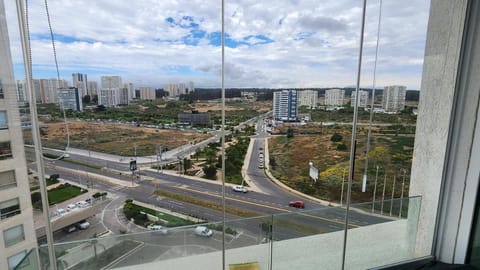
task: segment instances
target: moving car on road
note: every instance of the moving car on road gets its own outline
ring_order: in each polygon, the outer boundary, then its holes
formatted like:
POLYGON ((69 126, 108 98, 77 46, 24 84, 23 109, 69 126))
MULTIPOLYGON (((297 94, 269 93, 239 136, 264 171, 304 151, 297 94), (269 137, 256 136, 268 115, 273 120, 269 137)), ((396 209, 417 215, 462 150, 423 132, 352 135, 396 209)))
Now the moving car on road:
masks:
POLYGON ((205 226, 197 226, 194 231, 195 233, 195 235, 205 237, 211 237, 213 235, 213 231, 209 229, 205 226))
POLYGON ((248 189, 243 186, 239 185, 235 185, 237 186, 233 186, 232 189, 233 191, 238 192, 247 193, 248 191, 248 189))
POLYGON ((301 208, 303 209, 305 206, 303 201, 298 200, 296 201, 290 201, 289 204, 290 207, 301 208))

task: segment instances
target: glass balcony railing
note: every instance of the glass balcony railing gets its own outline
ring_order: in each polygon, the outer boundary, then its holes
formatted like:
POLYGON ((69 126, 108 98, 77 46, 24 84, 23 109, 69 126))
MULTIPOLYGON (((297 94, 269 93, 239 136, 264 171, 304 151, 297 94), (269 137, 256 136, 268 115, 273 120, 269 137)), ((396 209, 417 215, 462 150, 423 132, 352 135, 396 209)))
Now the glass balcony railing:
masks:
MULTIPOLYGON (((325 207, 317 209, 226 221, 224 241, 222 234, 222 223, 212 223, 138 233, 114 235, 78 241, 54 244, 58 269, 140 269, 222 269, 222 257, 224 248, 226 269, 237 269, 241 266, 250 267, 244 269, 319 269, 341 269, 343 246, 345 231, 345 207, 325 207)), ((414 249, 421 197, 411 197, 371 203, 354 204, 350 208, 345 263, 345 269, 366 269, 390 264, 415 258, 414 249), (387 211, 379 212, 382 204, 387 211)), ((25 260, 16 269, 48 269, 48 258, 46 245, 38 248, 40 267, 35 264, 37 252, 30 252, 25 260)))

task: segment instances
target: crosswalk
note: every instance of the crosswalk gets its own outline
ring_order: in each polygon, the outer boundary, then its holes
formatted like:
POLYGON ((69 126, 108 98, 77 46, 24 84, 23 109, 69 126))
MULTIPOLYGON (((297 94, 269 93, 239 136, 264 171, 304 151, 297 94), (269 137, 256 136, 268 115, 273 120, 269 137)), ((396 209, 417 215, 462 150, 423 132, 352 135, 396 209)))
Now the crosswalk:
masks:
POLYGON ((116 185, 107 189, 112 192, 116 192, 121 191, 127 188, 127 187, 119 185, 116 185))

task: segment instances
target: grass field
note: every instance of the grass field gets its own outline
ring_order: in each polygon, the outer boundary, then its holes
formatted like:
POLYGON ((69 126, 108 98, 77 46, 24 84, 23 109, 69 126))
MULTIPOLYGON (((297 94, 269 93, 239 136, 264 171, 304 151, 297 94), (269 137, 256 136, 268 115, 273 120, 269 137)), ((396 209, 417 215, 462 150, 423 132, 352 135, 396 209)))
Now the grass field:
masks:
MULTIPOLYGON (((172 149, 190 142, 197 142, 209 138, 210 135, 197 132, 191 132, 179 130, 173 130, 146 128, 140 127, 98 122, 75 122, 69 121, 68 128, 70 135, 70 147, 74 147, 84 149, 123 156, 135 156, 134 146, 137 146, 136 153, 138 156, 155 155, 160 144, 165 152, 166 149, 172 149)), ((67 144, 66 125, 61 122, 49 122, 41 129, 43 146, 53 148, 64 149, 67 144)), ((24 134, 26 143, 31 143, 31 133, 25 132, 24 134)))
MULTIPOLYGON (((303 135, 296 134, 291 138, 284 136, 277 136, 269 139, 270 166, 275 177, 291 187, 313 196, 332 201, 340 201, 342 179, 348 179, 348 172, 350 148, 351 127, 343 126, 318 128, 308 127, 293 128, 294 134, 302 131, 303 135), (315 182, 309 177, 309 161, 319 170, 319 180, 315 182), (340 134, 342 138, 339 142, 330 141, 334 133, 340 134)), ((371 199, 374 187, 374 178, 376 174, 376 166, 379 166, 379 175, 382 186, 385 173, 387 177, 386 193, 391 192, 393 184, 393 177, 396 176, 397 180, 401 178, 403 169, 410 170, 413 153, 414 136, 409 129, 405 129, 400 132, 390 132, 392 127, 376 127, 372 135, 369 158, 367 193, 361 193, 361 181, 363 177, 366 148, 367 128, 360 128, 357 137, 357 144, 354 180, 352 188, 352 197, 355 202, 363 202, 371 199), (402 131, 409 134, 401 134, 402 131)), ((400 181, 395 182, 396 197, 400 195, 401 190, 400 181)), ((404 191, 408 194, 408 178, 404 191)))

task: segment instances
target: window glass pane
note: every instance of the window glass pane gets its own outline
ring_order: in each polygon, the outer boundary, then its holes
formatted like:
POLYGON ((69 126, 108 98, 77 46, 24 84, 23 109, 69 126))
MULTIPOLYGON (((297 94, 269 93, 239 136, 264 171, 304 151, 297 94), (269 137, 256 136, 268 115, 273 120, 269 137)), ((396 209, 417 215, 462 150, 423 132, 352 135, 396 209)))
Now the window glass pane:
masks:
POLYGON ((0 202, 0 218, 3 219, 20 214, 21 212, 20 210, 19 199, 17 198, 11 200, 0 202))
POLYGON ((5 229, 3 233, 4 239, 5 247, 8 247, 25 240, 23 225, 19 225, 6 230, 5 229))
POLYGON ((8 264, 9 270, 13 270, 22 260, 26 255, 28 253, 25 251, 23 251, 21 252, 9 257, 8 260, 8 264))
POLYGON ((0 129, 8 129, 8 124, 7 115, 6 111, 0 111, 0 129))
POLYGON ((0 160, 11 158, 14 156, 12 154, 10 142, 0 142, 0 160))
POLYGON ((0 190, 11 188, 17 186, 17 181, 16 183, 15 175, 14 171, 9 171, 5 172, 1 172, 0 175, 0 190))

